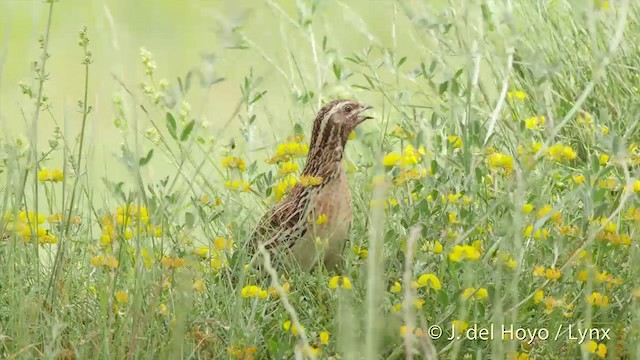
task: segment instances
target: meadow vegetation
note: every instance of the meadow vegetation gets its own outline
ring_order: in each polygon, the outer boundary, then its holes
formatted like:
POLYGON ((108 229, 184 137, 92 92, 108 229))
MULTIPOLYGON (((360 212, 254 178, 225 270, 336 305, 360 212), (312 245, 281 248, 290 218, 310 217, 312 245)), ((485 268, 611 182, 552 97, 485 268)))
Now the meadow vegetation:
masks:
POLYGON ((197 88, 205 93, 228 80, 203 68, 165 78, 158 75, 162 63, 143 47, 134 68, 145 78, 140 84, 115 77, 113 104, 114 158, 125 170, 92 182, 91 145, 85 141, 88 123, 110 121, 94 116, 92 28, 80 28, 77 43, 66 45, 79 61, 67 64, 83 74, 83 90, 74 112, 59 125, 60 111, 47 100, 56 89, 49 87, 50 21, 59 3, 47 0, 40 5, 50 19, 41 36, 39 57, 33 60, 33 78, 15 86, 33 106, 20 109, 29 128, 23 135, 0 135, 0 359, 154 359, 158 358, 305 359, 495 358, 500 359, 639 358, 639 325, 640 137, 640 5, 632 1, 518 1, 454 1, 435 7, 424 1, 370 2, 370 7, 385 6, 392 47, 378 41, 348 2, 300 0, 290 12, 278 2, 265 0, 269 13, 251 15, 254 21, 273 16, 282 30, 271 48, 243 35, 242 23, 233 28, 229 48, 259 53, 257 58, 284 87, 279 93, 263 88, 261 74, 247 67, 237 108, 230 120, 209 113, 207 122, 196 116, 192 104, 205 100, 191 95, 197 88), (339 96, 373 104, 376 116, 350 135, 345 162, 353 195, 354 219, 344 267, 336 274, 320 268, 310 274, 293 271, 266 277, 247 266, 246 242, 260 216, 298 182, 311 186, 316 179, 299 177, 307 154, 311 120, 321 104, 339 96), (368 40, 338 49, 342 38, 325 27, 329 11, 344 13, 354 32, 368 40), (237 135, 223 139, 212 134, 230 124, 237 124, 237 135), (396 49, 399 34, 414 44, 408 51, 396 49), (480 329, 493 326, 495 332, 482 339, 471 339, 480 329), (289 45, 289 35, 306 39, 304 49, 289 45), (265 136, 271 123, 279 125, 288 129, 265 136), (57 124, 53 133, 42 133, 44 122, 57 124), (582 338, 578 329, 601 329, 582 338), (149 180, 157 170, 164 174, 158 182, 149 180), (269 108, 286 109, 275 119, 269 108))

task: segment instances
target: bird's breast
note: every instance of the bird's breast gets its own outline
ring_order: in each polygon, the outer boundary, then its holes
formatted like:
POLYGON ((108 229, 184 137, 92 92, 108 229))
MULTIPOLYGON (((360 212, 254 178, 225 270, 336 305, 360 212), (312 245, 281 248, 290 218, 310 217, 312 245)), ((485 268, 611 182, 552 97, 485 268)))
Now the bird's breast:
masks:
POLYGON ((350 192, 346 175, 343 170, 338 177, 323 186, 314 197, 313 210, 315 222, 312 225, 313 230, 312 234, 315 239, 322 241, 324 249, 324 262, 327 267, 332 267, 340 261, 345 244, 349 235, 352 219, 352 209, 350 192))

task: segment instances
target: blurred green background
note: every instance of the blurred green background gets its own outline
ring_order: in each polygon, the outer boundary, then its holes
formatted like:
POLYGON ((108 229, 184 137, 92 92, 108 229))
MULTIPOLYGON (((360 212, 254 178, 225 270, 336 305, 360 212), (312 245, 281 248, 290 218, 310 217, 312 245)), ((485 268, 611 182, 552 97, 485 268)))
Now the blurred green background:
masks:
MULTIPOLYGON (((326 96, 353 83, 354 77, 341 85, 330 72, 332 59, 324 54, 314 55, 308 32, 299 29, 300 14, 295 0, 233 1, 211 0, 135 0, 63 0, 54 4, 47 69, 50 79, 45 85, 45 95, 49 97, 55 121, 63 128, 67 137, 75 137, 79 130, 81 118, 76 105, 83 94, 82 50, 78 45, 78 31, 83 25, 87 26, 94 61, 90 71, 89 101, 96 111, 90 115, 87 139, 91 146, 93 165, 99 176, 108 171, 123 137, 113 125, 114 113, 113 96, 123 91, 116 77, 132 90, 138 90, 137 86, 145 77, 139 53, 142 46, 152 53, 157 64, 156 79, 166 78, 172 86, 191 69, 200 68, 226 79, 207 92, 195 86, 186 99, 191 104, 194 118, 210 122, 209 135, 222 140, 236 134, 240 124, 239 117, 232 117, 241 97, 240 84, 251 71, 255 78, 262 78, 258 89, 268 91, 255 110, 258 115, 256 123, 261 130, 256 147, 268 146, 291 132, 291 123, 311 121, 319 97, 306 107, 293 107, 292 82, 326 96), (317 79, 319 67, 323 72, 320 78, 332 84, 320 91, 317 79), (232 49, 242 38, 248 49, 232 49), (203 63, 203 55, 213 61, 203 63), (321 65, 316 66, 316 55, 321 65)), ((39 58, 38 38, 46 29, 48 4, 38 0, 1 0, 0 5, 0 129, 7 137, 26 133, 33 114, 33 102, 21 94, 19 82, 35 85, 32 63, 39 58)), ((338 58, 358 52, 372 44, 395 50, 401 54, 416 52, 414 41, 409 35, 410 23, 391 0, 352 0, 346 1, 318 1, 312 29, 317 50, 321 48, 324 35, 338 58)), ((46 146, 55 126, 52 116, 43 112, 40 116, 38 146, 46 146)), ((147 126, 141 122, 137 130, 141 135, 147 126)), ((367 94, 353 94, 368 101, 367 94)))

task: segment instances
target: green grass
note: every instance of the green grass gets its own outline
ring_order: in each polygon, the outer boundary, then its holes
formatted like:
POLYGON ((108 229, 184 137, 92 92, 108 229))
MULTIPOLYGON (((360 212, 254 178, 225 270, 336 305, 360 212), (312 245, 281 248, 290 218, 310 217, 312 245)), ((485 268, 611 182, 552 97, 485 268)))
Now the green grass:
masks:
MULTIPOLYGON (((1 101, 0 118, 21 114, 26 125, 22 135, 6 132, 0 138, 0 336, 0 359, 206 358, 269 359, 294 358, 495 358, 499 359, 638 358, 638 301, 640 297, 638 262, 640 136, 639 131, 640 7, 633 2, 507 1, 452 1, 435 6, 411 1, 358 3, 300 1, 295 3, 264 1, 264 11, 239 20, 239 25, 265 21, 263 33, 247 33, 242 25, 220 35, 219 59, 191 72, 165 75, 161 60, 143 49, 137 62, 92 52, 94 29, 82 30, 78 39, 61 45, 51 24, 70 15, 55 10, 65 2, 38 4, 44 24, 33 80, 18 87, 24 94, 21 103, 1 101), (267 278, 245 267, 248 256, 243 249, 259 217, 273 205, 300 171, 285 176, 272 158, 285 148, 296 149, 307 142, 313 114, 325 100, 345 96, 375 105, 375 118, 362 125, 348 145, 347 158, 355 217, 341 272, 270 274, 267 278), (73 106, 51 102, 61 90, 52 86, 49 64, 61 52, 78 55, 64 66, 73 70, 82 90, 67 95, 82 99, 73 106), (117 95, 107 99, 99 88, 105 80, 104 61, 122 63, 136 77, 109 76, 117 95), (221 87, 239 89, 238 96, 228 102, 229 114, 208 109, 221 87), (114 155, 106 164, 96 158, 96 141, 107 143, 114 155), (229 47, 260 64, 257 68, 238 62, 229 47), (112 119, 110 131, 91 136, 91 129, 112 119), (502 327, 519 329, 517 339, 503 339, 502 327), (592 329, 593 342, 580 340, 579 329, 592 329), (237 78, 210 68, 222 61, 237 78), (379 17, 365 18, 367 7, 379 17), (467 331, 452 334, 452 324, 467 331)), ((122 41, 118 23, 114 23, 109 34, 122 41)), ((304 166, 304 154, 297 154, 290 162, 304 166)))

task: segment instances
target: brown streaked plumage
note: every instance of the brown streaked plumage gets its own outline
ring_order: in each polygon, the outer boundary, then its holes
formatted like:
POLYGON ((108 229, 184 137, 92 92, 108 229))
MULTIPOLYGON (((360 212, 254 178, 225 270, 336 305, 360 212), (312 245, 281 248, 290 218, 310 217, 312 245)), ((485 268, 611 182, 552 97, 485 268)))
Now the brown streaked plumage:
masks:
POLYGON ((292 259, 304 270, 308 271, 321 261, 329 269, 335 268, 340 262, 352 221, 351 199, 345 170, 342 162, 345 145, 352 130, 369 117, 360 114, 371 107, 354 101, 339 99, 325 104, 318 113, 314 121, 307 161, 301 175, 321 179, 319 184, 312 186, 305 186, 298 182, 283 199, 261 218, 250 242, 254 251, 261 242, 269 252, 277 264, 292 259), (326 217, 326 221, 315 221, 322 216, 326 217))

